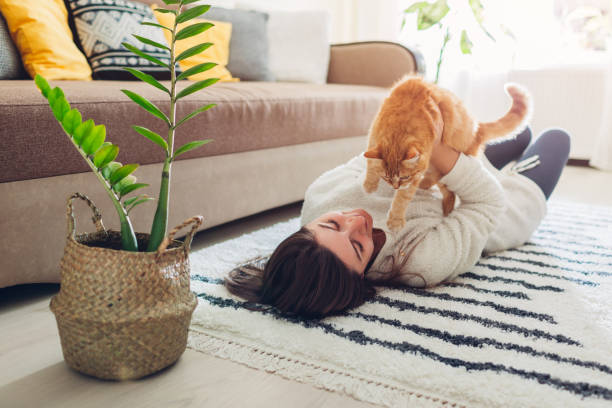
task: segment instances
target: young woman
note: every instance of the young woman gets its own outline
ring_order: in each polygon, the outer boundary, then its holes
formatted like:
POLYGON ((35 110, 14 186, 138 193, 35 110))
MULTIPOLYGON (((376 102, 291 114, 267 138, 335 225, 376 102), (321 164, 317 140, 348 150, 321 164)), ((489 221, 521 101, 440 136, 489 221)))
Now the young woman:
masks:
POLYGON ((367 194, 362 189, 366 160, 362 155, 320 176, 307 190, 301 216, 302 228, 281 243, 264 265, 247 265, 233 270, 224 282, 230 292, 252 302, 274 306, 282 312, 312 317, 320 317, 358 306, 376 294, 374 284, 379 283, 420 287, 430 287, 453 278, 473 267, 483 253, 490 253, 518 246, 527 241, 546 214, 546 201, 556 185, 569 156, 570 138, 566 132, 556 129, 547 130, 531 144, 531 131, 527 129, 514 139, 487 146, 484 158, 466 156, 444 145, 436 144, 430 162, 445 176, 440 180, 459 197, 459 203, 447 217, 443 216, 440 195, 434 190, 418 190, 406 211, 406 224, 397 234, 386 231, 386 218, 394 193, 393 188, 382 181, 375 193, 367 194), (506 165, 516 161, 512 168, 506 165))

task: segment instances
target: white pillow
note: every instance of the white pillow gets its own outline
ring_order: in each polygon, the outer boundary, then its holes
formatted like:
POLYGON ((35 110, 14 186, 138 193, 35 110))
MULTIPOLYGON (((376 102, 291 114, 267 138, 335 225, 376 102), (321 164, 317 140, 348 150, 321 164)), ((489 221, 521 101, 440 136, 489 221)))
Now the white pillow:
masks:
MULTIPOLYGON (((269 70, 277 81, 314 83, 321 84, 326 84, 330 53, 330 13, 324 10, 285 11, 264 9, 269 14, 268 25, 269 55, 269 70)), ((237 7, 250 8, 251 3, 238 2, 237 7)))

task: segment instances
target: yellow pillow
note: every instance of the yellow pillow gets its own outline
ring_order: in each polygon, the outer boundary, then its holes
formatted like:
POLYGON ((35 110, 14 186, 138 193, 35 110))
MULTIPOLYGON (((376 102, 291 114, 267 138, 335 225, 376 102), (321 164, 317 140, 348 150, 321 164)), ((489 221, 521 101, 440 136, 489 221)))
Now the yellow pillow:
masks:
MULTIPOLYGON (((201 53, 180 61, 179 65, 183 71, 202 63, 209 62, 217 63, 218 65, 211 69, 189 77, 190 80, 202 80, 210 78, 220 78, 220 81, 226 81, 228 82, 239 81, 239 78, 233 78, 230 72, 226 67, 229 60, 229 45, 231 36, 232 24, 227 22, 223 22, 199 19, 193 19, 178 25, 178 30, 195 23, 208 22, 214 24, 214 26, 200 34, 186 39, 177 41, 175 47, 175 54, 177 55, 186 50, 196 45, 207 42, 215 44, 201 53)), ((173 27, 175 17, 171 14, 155 12, 156 17, 159 23, 167 27, 173 27)), ((167 30, 162 30, 169 44, 171 41, 171 33, 167 30)), ((154 11, 157 7, 156 5, 152 5, 154 11)))
POLYGON ((23 64, 29 74, 33 79, 37 73, 48 79, 91 80, 91 70, 85 57, 79 50, 73 41, 73 37, 68 24, 68 15, 63 0, 0 0, 0 9, 6 20, 12 37, 21 55, 23 64))

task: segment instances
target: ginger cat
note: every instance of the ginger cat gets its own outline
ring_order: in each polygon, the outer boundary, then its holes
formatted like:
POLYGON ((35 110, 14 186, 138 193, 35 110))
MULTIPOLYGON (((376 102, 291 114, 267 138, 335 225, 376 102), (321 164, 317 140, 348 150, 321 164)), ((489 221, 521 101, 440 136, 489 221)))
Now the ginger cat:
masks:
POLYGON ((471 155, 476 155, 485 142, 492 139, 516 136, 526 125, 531 112, 529 95, 524 89, 514 84, 506 84, 505 89, 512 99, 512 106, 506 114, 496 121, 487 123, 477 123, 468 113, 461 101, 451 92, 417 77, 408 77, 393 87, 390 94, 383 103, 371 127, 369 134, 368 148, 364 155, 367 159, 366 177, 363 186, 367 194, 375 191, 381 178, 396 189, 391 208, 388 215, 387 226, 392 231, 397 231, 405 225, 405 211, 417 188, 427 189, 437 184, 443 196, 442 204, 444 215, 448 215, 454 207, 456 195, 438 180, 442 177, 433 167, 429 167, 430 157, 434 143, 438 140, 460 152, 471 155))

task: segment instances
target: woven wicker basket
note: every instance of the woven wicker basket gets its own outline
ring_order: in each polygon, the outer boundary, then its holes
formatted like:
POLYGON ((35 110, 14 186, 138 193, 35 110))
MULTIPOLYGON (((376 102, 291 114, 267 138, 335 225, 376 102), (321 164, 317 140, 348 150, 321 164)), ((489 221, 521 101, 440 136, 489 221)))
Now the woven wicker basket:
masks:
MULTIPOLYGON (((67 364, 77 371, 103 379, 123 380, 140 378, 155 372, 175 362, 185 350, 190 320, 198 299, 190 290, 190 280, 188 254, 193 235, 202 221, 202 217, 193 217, 171 231, 161 244, 157 252, 130 252, 111 248, 120 248, 120 234, 115 231, 106 231, 102 223, 100 212, 86 196, 76 193, 68 199, 68 237, 61 264, 61 288, 59 293, 51 299, 50 307, 56 317, 64 358, 67 364), (93 211, 97 232, 75 236, 73 202, 76 197, 85 200, 93 211), (182 228, 191 224, 191 229, 183 242, 172 240, 173 236, 182 228)), ((149 234, 137 234, 139 247, 146 246, 149 234)))

